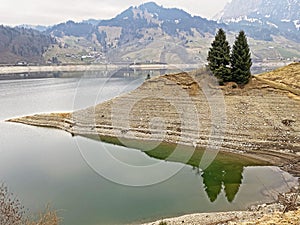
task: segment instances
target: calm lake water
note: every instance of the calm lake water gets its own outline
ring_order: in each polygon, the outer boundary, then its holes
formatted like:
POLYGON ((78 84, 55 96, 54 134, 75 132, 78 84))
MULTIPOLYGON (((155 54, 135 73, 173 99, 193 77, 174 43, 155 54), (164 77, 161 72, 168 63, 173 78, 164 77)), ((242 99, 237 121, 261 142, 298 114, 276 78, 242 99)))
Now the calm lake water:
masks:
MULTIPOLYGON (((102 73, 85 76, 73 76, 69 74, 65 74, 56 78, 32 79, 0 80, 0 130, 1 134, 0 143, 0 181, 6 183, 14 194, 21 200, 23 205, 32 212, 39 212, 49 203, 52 208, 59 210, 59 214, 63 219, 62 225, 70 225, 121 224, 136 223, 189 213, 234 210, 241 210, 254 203, 265 201, 271 201, 278 192, 287 190, 292 184, 298 182, 295 178, 275 167, 238 167, 233 174, 224 168, 216 166, 213 170, 206 173, 198 173, 189 166, 185 166, 175 175, 169 179, 154 185, 143 187, 133 187, 121 185, 110 181, 97 174, 85 161, 78 147, 78 142, 83 143, 86 148, 90 150, 90 154, 95 154, 95 163, 101 165, 105 163, 101 155, 104 150, 113 152, 116 158, 132 161, 135 165, 161 162, 161 168, 171 168, 178 165, 178 163, 160 161, 150 157, 138 150, 103 143, 81 137, 72 137, 68 133, 58 130, 34 127, 4 122, 5 119, 31 114, 47 112, 63 112, 86 107, 104 101, 120 94, 136 88, 144 81, 145 76, 137 77, 113 77, 107 78, 102 73)), ((118 169, 111 167, 112 172, 118 169)), ((126 175, 128 171, 121 171, 126 175)))

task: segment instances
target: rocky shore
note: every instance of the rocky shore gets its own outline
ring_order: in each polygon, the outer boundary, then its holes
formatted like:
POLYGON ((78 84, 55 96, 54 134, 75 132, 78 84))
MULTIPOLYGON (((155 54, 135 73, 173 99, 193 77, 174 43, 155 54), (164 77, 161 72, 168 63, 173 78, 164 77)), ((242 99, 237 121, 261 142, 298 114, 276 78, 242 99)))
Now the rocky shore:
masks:
POLYGON ((207 213, 186 215, 178 217, 159 220, 155 222, 147 223, 142 225, 183 225, 181 224, 188 225, 276 225, 298 225, 300 220, 300 209, 284 213, 282 209, 284 207, 278 203, 270 205, 265 205, 267 204, 256 206, 260 209, 254 209, 247 211, 236 211, 217 213, 207 213))
POLYGON ((184 224, 189 225, 292 225, 298 225, 300 220, 300 198, 298 186, 289 193, 283 194, 279 194, 278 199, 275 203, 268 204, 264 204, 252 206, 246 211, 233 211, 227 212, 205 213, 201 213, 186 215, 178 217, 161 219, 157 221, 148 223, 144 223, 143 225, 180 225, 184 224))

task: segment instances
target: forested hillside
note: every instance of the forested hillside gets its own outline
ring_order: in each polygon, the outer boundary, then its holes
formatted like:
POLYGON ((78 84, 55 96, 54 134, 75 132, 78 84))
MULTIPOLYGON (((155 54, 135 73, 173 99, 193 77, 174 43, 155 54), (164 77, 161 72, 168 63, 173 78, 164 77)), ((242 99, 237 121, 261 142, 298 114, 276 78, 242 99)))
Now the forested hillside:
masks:
POLYGON ((15 64, 21 61, 28 63, 43 63, 44 61, 43 57, 43 53, 47 50, 50 45, 55 43, 55 39, 52 38, 48 35, 43 34, 37 31, 32 29, 18 28, 13 28, 4 26, 0 26, 0 64, 15 64))

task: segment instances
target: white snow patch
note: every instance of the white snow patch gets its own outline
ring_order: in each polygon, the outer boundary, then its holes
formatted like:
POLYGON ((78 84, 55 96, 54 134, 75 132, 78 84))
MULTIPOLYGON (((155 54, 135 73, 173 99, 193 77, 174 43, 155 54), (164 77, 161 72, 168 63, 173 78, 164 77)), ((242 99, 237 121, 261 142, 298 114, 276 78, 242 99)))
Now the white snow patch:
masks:
POLYGON ((300 30, 300 20, 297 20, 293 21, 296 28, 296 29, 300 30))
POLYGON ((178 24, 179 24, 180 20, 175 20, 175 23, 178 24))
POLYGON ((252 23, 257 22, 261 23, 262 22, 258 19, 254 18, 247 18, 246 16, 245 20, 251 22, 252 23))
POLYGON ((287 19, 282 19, 281 22, 287 22, 288 23, 292 21, 288 19, 287 19))
POLYGON ((128 20, 128 17, 124 17, 123 20, 128 20))
POLYGON ((236 18, 226 19, 226 22, 231 23, 237 23, 243 20, 243 17, 240 17, 236 18))
POLYGON ((265 22, 270 26, 274 26, 273 27, 277 28, 279 27, 275 24, 270 22, 265 22))
POLYGON ((270 15, 265 15, 265 18, 270 18, 272 16, 270 15))
POLYGON ((246 16, 239 16, 241 17, 233 18, 226 20, 226 22, 233 23, 237 23, 243 21, 247 21, 253 23, 257 22, 261 24, 263 23, 258 19, 256 18, 249 18, 246 16))

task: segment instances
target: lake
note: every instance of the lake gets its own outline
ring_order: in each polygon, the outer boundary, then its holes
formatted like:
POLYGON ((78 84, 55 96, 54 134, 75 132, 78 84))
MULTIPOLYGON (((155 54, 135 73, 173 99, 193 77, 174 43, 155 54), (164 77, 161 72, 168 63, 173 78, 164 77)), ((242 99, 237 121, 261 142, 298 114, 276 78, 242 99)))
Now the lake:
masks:
MULTIPOLYGON (((47 204, 58 211, 63 220, 62 225, 122 224, 161 219, 167 217, 197 212, 209 212, 235 210, 243 210, 252 204, 272 201, 279 192, 287 191, 292 186, 297 183, 297 179, 276 167, 250 166, 244 166, 240 164, 229 164, 220 160, 204 171, 200 171, 188 165, 156 159, 139 150, 105 143, 84 137, 74 137, 63 131, 29 126, 4 122, 5 119, 38 113, 71 111, 99 103, 134 89, 143 83, 147 74, 136 76, 125 75, 111 76, 112 73, 103 72, 91 73, 68 73, 51 75, 46 78, 40 78, 23 75, 16 79, 0 80, 0 130, 1 134, 0 143, 0 181, 6 183, 10 189, 28 210, 35 213, 43 210, 47 204), (155 164, 159 164, 160 175, 166 173, 170 169, 180 167, 181 169, 169 178, 151 185, 143 186, 130 186, 122 184, 101 175, 91 167, 80 146, 84 146, 93 162, 100 167, 105 165, 112 174, 117 173, 123 177, 130 176, 131 172, 138 174, 142 171, 139 167, 155 164), (134 165, 135 169, 121 170, 108 162, 105 155, 108 151, 119 160, 134 165)), ((140 178, 147 181, 147 174, 140 174, 140 178)))

